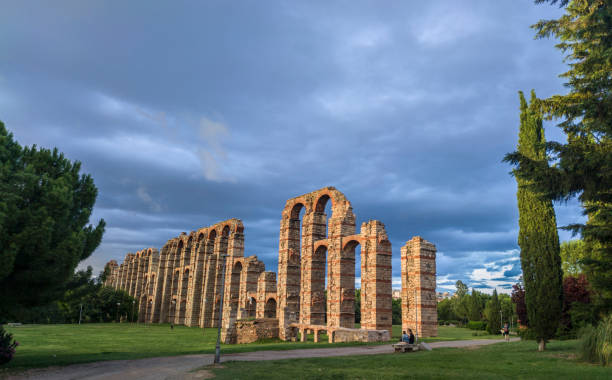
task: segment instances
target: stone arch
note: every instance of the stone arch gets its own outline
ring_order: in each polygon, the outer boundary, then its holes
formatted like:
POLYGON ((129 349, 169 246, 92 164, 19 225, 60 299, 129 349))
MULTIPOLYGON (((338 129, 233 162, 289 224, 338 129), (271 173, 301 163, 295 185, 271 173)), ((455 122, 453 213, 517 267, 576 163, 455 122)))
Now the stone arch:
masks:
POLYGON ((264 309, 264 318, 276 318, 276 316, 277 302, 275 298, 271 297, 266 301, 264 309))
POLYGON ((355 296, 356 290, 355 281, 356 265, 359 265, 356 261, 356 249, 358 246, 361 250, 363 239, 351 236, 343 245, 340 261, 342 276, 340 283, 341 292, 340 307, 340 325, 344 327, 354 327, 355 321, 355 296))
POLYGON ((257 301, 255 297, 250 296, 249 298, 248 296, 244 306, 247 319, 248 318, 256 318, 257 301))
MULTIPOLYGON (((340 302, 342 289, 340 283, 344 276, 340 263, 342 238, 355 234, 355 220, 350 203, 343 194, 333 187, 327 187, 288 200, 283 211, 279 244, 278 299, 278 313, 281 339, 286 339, 291 332, 289 325, 296 322, 304 324, 322 324, 326 318, 329 327, 340 327, 340 302), (306 209, 303 219, 302 236, 299 236, 299 222, 296 218, 300 205, 306 209), (328 222, 324 209, 331 199, 331 216, 328 222), (322 249, 327 251, 327 261, 331 265, 321 265, 322 249), (325 281, 326 277, 333 293, 328 287, 327 301, 325 301, 325 281), (335 308, 325 312, 326 306, 335 308), (328 270, 328 276, 324 276, 326 266, 328 270), (319 271, 323 267, 323 276, 319 271)), ((350 278, 354 283, 354 275, 350 278)))
POLYGON ((231 230, 230 226, 225 224, 221 230, 221 236, 225 237, 229 237, 231 230))

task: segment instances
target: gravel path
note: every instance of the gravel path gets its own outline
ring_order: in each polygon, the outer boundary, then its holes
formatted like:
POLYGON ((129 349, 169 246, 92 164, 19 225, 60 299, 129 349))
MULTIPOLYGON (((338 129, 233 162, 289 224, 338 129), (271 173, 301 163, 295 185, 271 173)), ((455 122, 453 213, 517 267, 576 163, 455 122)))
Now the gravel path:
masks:
MULTIPOLYGON (((196 368, 212 364, 214 356, 210 354, 202 354, 130 360, 103 361, 85 364, 79 364, 62 367, 53 367, 42 369, 31 370, 16 376, 9 376, 8 379, 44 379, 48 380, 89 379, 101 380, 114 379, 144 379, 151 380, 208 378, 210 373, 206 371, 189 372, 196 368)), ((235 354, 222 355, 222 362, 233 361, 251 361, 340 356, 357 355, 389 354, 394 352, 390 344, 386 345, 305 349, 274 351, 259 351, 235 354)), ((448 341, 429 343, 432 348, 450 347, 459 348, 486 345, 502 342, 504 340, 482 339, 478 340, 448 341)), ((520 340, 513 337, 512 341, 520 340)))

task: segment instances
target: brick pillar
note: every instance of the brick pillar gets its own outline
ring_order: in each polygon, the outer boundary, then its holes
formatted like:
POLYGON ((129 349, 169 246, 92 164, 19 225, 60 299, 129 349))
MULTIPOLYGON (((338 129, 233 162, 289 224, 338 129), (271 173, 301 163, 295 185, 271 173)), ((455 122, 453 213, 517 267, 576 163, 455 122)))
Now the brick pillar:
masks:
POLYGON ((437 304, 435 291, 436 287, 436 266, 435 262, 436 250, 435 245, 417 236, 408 241, 401 249, 402 281, 402 330, 412 329, 421 337, 437 336, 437 304))
POLYGON ((361 234, 364 239, 361 252, 361 328, 372 330, 387 330, 392 334, 392 273, 391 260, 392 256, 391 245, 386 234, 384 224, 378 221, 370 221, 362 224, 361 234))
POLYGON ((142 283, 144 274, 143 271, 143 266, 145 258, 141 256, 147 252, 141 252, 139 257, 138 255, 134 257, 134 265, 135 269, 134 282, 134 286, 133 297, 137 300, 139 300, 142 283))
POLYGON ((199 325, 200 315, 200 311, 202 300, 202 285, 204 274, 204 246, 205 242, 203 238, 202 240, 193 245, 192 255, 193 265, 192 264, 193 272, 188 291, 187 300, 187 308, 185 320, 185 326, 195 326, 199 325))
POLYGON ((258 298, 254 296, 256 305, 249 304, 250 299, 253 295, 257 296, 258 288, 258 281, 260 274, 265 271, 265 264, 258 260, 257 256, 250 256, 245 259, 245 265, 244 274, 241 279, 239 294, 238 319, 242 319, 256 316, 254 315, 251 316, 247 315, 247 307, 251 306, 255 308, 258 306, 258 298))
POLYGON ((202 310, 200 320, 200 326, 204 328, 208 327, 212 327, 213 322, 212 321, 215 299, 215 285, 217 262, 217 258, 214 252, 214 237, 211 239, 207 238, 204 245, 204 282, 202 286, 202 291, 203 293, 201 306, 202 310))
POLYGON ((214 297, 212 319, 211 327, 217 327, 219 317, 221 292, 224 287, 225 276, 229 271, 231 274, 231 269, 226 266, 224 275, 223 270, 223 266, 225 263, 226 259, 225 255, 227 254, 228 238, 225 236, 218 236, 215 242, 214 250, 214 254, 216 257, 216 268, 215 273, 216 273, 214 289, 214 297))
POLYGON ((119 277, 117 281, 117 284, 115 288, 119 290, 123 289, 123 285, 125 276, 125 267, 126 269, 125 259, 124 262, 121 263, 119 267, 119 277))
POLYGON ((327 327, 341 327, 354 328, 355 324, 354 315, 355 289, 355 253, 342 250, 343 237, 355 234, 355 219, 348 201, 335 200, 332 209, 332 216, 329 220, 328 231, 328 312, 327 327))
POLYGON ((166 257, 166 260, 162 261, 162 266, 165 261, 165 267, 163 273, 163 279, 160 277, 158 281, 162 281, 161 297, 159 301, 159 323, 166 323, 170 322, 170 310, 172 295, 172 282, 175 265, 175 258, 177 242, 178 239, 175 238, 168 241, 162 250, 162 257, 166 257))
POLYGON ((300 238, 299 233, 300 227, 299 210, 299 202, 293 203, 288 203, 283 212, 280 226, 279 249, 278 278, 278 303, 277 316, 279 319, 279 337, 283 340, 287 340, 293 336, 293 329, 289 329, 289 324, 295 322, 299 322, 300 306, 300 281, 301 273, 300 250, 300 238))

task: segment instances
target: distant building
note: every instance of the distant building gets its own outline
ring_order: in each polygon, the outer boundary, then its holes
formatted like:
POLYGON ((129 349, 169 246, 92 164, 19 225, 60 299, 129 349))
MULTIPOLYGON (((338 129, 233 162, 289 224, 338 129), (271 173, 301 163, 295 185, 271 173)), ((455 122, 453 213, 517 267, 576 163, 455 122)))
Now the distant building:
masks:
POLYGON ((392 292, 392 298, 395 299, 401 299, 401 290, 399 289, 393 289, 392 292))
POLYGON ((437 301, 439 302, 446 299, 450 299, 451 298, 451 294, 448 292, 437 292, 437 301))

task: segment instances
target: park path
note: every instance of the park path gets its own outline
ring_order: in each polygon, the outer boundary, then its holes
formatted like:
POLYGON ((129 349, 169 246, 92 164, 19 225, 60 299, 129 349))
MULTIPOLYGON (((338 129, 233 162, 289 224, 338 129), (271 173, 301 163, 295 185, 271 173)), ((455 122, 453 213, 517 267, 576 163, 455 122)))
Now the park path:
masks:
MULTIPOLYGON (((195 369, 213 363, 214 356, 210 354, 200 354, 196 355, 189 355, 128 360, 105 361, 83 364, 32 370, 16 375, 9 376, 8 379, 43 379, 47 380, 90 379, 94 380, 129 379, 163 380, 207 378, 211 374, 205 370, 193 372, 189 372, 195 369)), ((222 355, 221 361, 249 361, 272 360, 359 355, 390 354, 394 352, 390 343, 387 345, 321 348, 272 351, 259 351, 222 355)), ((487 339, 474 340, 446 341, 429 343, 430 348, 438 348, 447 347, 460 348, 480 346, 503 342, 503 340, 487 339)), ((519 339, 513 337, 512 342, 519 339)))

